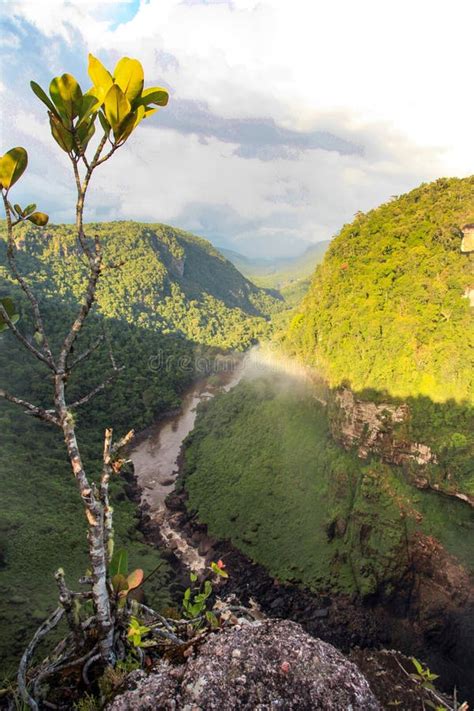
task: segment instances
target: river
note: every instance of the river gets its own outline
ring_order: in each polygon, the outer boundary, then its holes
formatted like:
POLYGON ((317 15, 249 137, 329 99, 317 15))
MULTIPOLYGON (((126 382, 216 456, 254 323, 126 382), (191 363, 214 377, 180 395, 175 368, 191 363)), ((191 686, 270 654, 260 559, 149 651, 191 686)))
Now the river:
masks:
POLYGON ((220 392, 226 392, 236 386, 243 376, 247 356, 233 363, 229 371, 210 376, 197 382, 184 394, 180 411, 162 419, 137 436, 136 443, 130 451, 137 483, 141 493, 141 508, 148 513, 152 521, 159 524, 163 542, 172 549, 185 565, 195 572, 201 571, 205 566, 205 558, 199 554, 197 550, 189 544, 175 525, 175 518, 165 503, 166 497, 174 490, 180 466, 180 457, 184 440, 193 429, 199 404, 211 399, 220 392))

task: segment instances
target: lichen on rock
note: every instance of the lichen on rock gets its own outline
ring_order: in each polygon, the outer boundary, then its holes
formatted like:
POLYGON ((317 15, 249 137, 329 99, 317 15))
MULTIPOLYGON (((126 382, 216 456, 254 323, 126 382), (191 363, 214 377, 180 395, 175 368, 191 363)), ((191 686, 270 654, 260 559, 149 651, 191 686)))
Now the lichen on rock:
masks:
POLYGON ((148 711, 159 709, 166 711, 233 711, 282 709, 293 710, 323 709, 327 710, 376 711, 381 708, 368 683, 357 667, 331 645, 306 634, 298 624, 288 621, 266 620, 258 623, 241 625, 210 635, 189 660, 182 666, 174 666, 163 660, 148 676, 143 672, 137 672, 129 678, 128 688, 109 705, 108 711, 148 711))

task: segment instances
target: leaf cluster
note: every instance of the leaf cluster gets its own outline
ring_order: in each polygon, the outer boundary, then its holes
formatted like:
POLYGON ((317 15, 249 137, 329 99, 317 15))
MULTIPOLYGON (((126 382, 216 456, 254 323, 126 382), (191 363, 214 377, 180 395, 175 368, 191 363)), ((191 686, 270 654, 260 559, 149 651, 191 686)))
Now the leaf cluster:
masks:
POLYGON ((125 605, 128 594, 133 590, 137 589, 142 583, 144 579, 144 573, 142 569, 136 569, 129 573, 128 570, 128 552, 124 549, 120 549, 115 552, 109 566, 109 575, 112 587, 118 601, 119 607, 125 605))
POLYGON ((93 85, 84 92, 73 75, 66 73, 52 79, 49 88, 49 96, 35 81, 30 82, 32 90, 48 109, 51 133, 62 150, 75 157, 83 156, 96 129, 96 119, 100 122, 104 135, 108 137, 114 147, 122 146, 140 122, 157 111, 157 107, 166 106, 169 96, 167 90, 161 87, 144 88, 144 74, 142 65, 138 60, 127 57, 121 58, 111 74, 98 59, 90 53, 89 58, 88 73, 93 85))

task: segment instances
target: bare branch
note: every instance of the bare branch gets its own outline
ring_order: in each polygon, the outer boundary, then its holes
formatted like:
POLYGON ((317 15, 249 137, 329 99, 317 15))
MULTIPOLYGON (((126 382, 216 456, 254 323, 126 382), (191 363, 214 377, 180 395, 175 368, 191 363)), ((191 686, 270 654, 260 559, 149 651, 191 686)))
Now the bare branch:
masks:
POLYGON ((94 397, 105 389, 118 375, 124 368, 120 367, 121 368, 116 368, 113 372, 107 379, 97 386, 86 395, 72 403, 73 404, 68 405, 68 410, 75 409, 87 403, 94 397))
POLYGON ((154 627, 152 627, 151 630, 152 635, 155 635, 165 639, 177 645, 185 645, 186 641, 178 637, 173 633, 165 630, 154 627))
POLYGON ((25 651, 21 659, 19 667, 17 680, 19 689, 23 699, 33 711, 38 711, 39 707, 35 700, 28 694, 26 679, 27 671, 29 663, 39 642, 53 629, 58 625, 64 614, 64 608, 58 607, 46 621, 39 627, 25 651))
POLYGON ((0 302, 0 314, 15 336, 25 348, 31 352, 37 359, 45 363, 55 373, 55 366, 49 361, 48 357, 44 355, 33 346, 23 334, 19 331, 11 320, 4 306, 0 302))
POLYGON ((79 578, 79 584, 84 585, 92 585, 93 583, 93 577, 91 576, 81 576, 83 577, 79 578))
POLYGON ((107 341, 109 357, 112 365, 113 370, 117 370, 117 366, 113 351, 112 342, 104 327, 104 337, 107 341))
POLYGON ((83 642, 84 636, 80 621, 75 613, 74 604, 74 598, 73 594, 66 585, 64 570, 60 567, 55 574, 55 578, 59 592, 59 601, 64 609, 69 627, 74 636, 76 643, 80 647, 83 642))
POLYGON ((72 347, 82 327, 95 299, 96 286, 101 272, 102 256, 100 252, 94 258, 91 265, 91 271, 87 288, 84 296, 84 300, 81 306, 78 314, 72 326, 63 343, 59 358, 58 367, 58 371, 62 372, 66 372, 66 362, 72 347))
POLYGON ((94 167, 94 168, 102 164, 108 160, 114 153, 117 149, 118 147, 117 145, 113 145, 110 151, 104 156, 99 160, 95 162, 94 167))
MULTIPOLYGON (((99 645, 95 645, 94 648, 81 657, 72 659, 65 658, 61 658, 51 664, 37 676, 34 682, 34 694, 35 698, 39 698, 41 685, 47 677, 69 668, 74 667, 79 667, 87 661, 96 651, 99 645)), ((43 699, 42 700, 42 704, 47 708, 57 709, 59 707, 43 699)))
POLYGON ((113 471, 112 466, 112 437, 113 431, 110 427, 105 430, 103 457, 103 466, 100 484, 100 499, 103 507, 104 515, 104 545, 106 549, 108 563, 111 559, 113 554, 114 535, 113 526, 113 511, 110 506, 109 495, 109 485, 110 477, 113 471))
POLYGON ((85 193, 82 186, 81 179, 77 162, 72 155, 70 157, 73 168, 77 192, 76 215, 76 224, 78 240, 83 251, 86 255, 90 263, 92 263, 92 255, 87 245, 83 229, 83 213, 85 193))
POLYGON ((89 170, 90 166, 86 156, 85 151, 82 147, 78 138, 77 134, 77 130, 74 126, 71 131, 74 143, 78 154, 78 158, 71 158, 76 161, 76 165, 80 157, 83 162, 87 170, 89 170))
POLYGON ((2 193, 7 222, 7 230, 8 240, 7 255, 10 267, 14 277, 30 301, 34 315, 35 326, 42 338, 43 349, 46 355, 46 361, 51 369, 55 369, 54 359, 49 344, 41 314, 38 301, 28 284, 19 271, 17 265, 15 255, 15 245, 13 237, 13 224, 11 218, 10 207, 6 196, 2 193))
POLYGON ((98 165, 106 160, 111 156, 115 149, 109 152, 101 161, 100 156, 107 140, 107 136, 105 133, 99 143, 91 163, 88 162, 84 152, 80 155, 87 169, 83 182, 81 179, 77 161, 71 155, 71 160, 73 167, 77 191, 76 214, 76 226, 80 245, 87 256, 92 267, 94 256, 88 247, 86 241, 86 237, 84 232, 83 219, 84 203, 86 194, 93 171, 98 165))
POLYGON ((118 443, 114 444, 111 449, 112 453, 113 454, 117 453, 120 449, 124 448, 126 445, 130 443, 133 438, 136 432, 132 429, 124 436, 120 439, 118 443))
POLYGON ((118 146, 114 145, 107 155, 101 159, 100 156, 107 140, 108 135, 104 134, 89 165, 83 181, 81 182, 77 161, 71 157, 73 165, 77 191, 76 216, 76 225, 79 241, 82 248, 88 257, 91 271, 88 284, 81 309, 72 327, 63 344, 60 355, 58 368, 59 372, 65 372, 67 358, 95 299, 96 288, 98 279, 102 270, 102 252, 100 242, 96 235, 95 240, 95 252, 91 252, 86 243, 83 221, 84 201, 92 174, 95 168, 109 159, 118 146))
POLYGON ((68 371, 72 370, 75 367, 80 363, 87 359, 100 345, 104 340, 104 335, 102 334, 92 346, 78 356, 68 367, 68 371))
MULTIPOLYGON (((104 134, 97 148, 90 166, 88 173, 92 173, 95 167, 99 164, 100 155, 107 141, 107 134, 104 134)), ((108 157, 104 157, 100 162, 104 162, 108 157)))
POLYGON ((0 388, 0 397, 12 403, 24 408, 27 412, 27 413, 45 421, 56 425, 61 427, 59 419, 54 412, 34 405, 25 400, 15 396, 0 388))
POLYGON ((89 659, 84 666, 82 672, 82 678, 86 686, 90 686, 90 681, 88 677, 88 671, 91 666, 102 657, 100 653, 96 654, 89 659))

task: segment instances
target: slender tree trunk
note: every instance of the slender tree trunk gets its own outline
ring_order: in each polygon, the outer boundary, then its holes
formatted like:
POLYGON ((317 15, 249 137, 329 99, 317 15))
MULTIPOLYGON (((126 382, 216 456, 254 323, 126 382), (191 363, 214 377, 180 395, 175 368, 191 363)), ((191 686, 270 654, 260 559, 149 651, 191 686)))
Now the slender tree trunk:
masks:
POLYGON ((105 663, 113 663, 114 659, 113 646, 114 628, 107 583, 107 552, 105 542, 104 508, 97 495, 94 485, 90 485, 84 470, 78 447, 73 419, 66 407, 64 395, 64 378, 60 374, 55 377, 56 406, 60 416, 60 420, 68 455, 83 503, 88 524, 88 538, 89 556, 92 574, 92 594, 100 635, 99 641, 101 657, 105 663))

